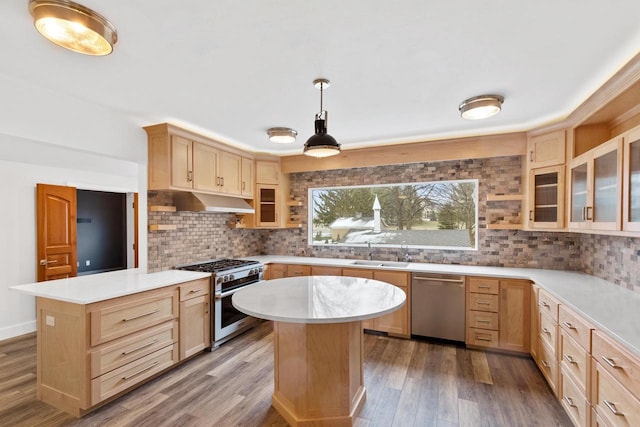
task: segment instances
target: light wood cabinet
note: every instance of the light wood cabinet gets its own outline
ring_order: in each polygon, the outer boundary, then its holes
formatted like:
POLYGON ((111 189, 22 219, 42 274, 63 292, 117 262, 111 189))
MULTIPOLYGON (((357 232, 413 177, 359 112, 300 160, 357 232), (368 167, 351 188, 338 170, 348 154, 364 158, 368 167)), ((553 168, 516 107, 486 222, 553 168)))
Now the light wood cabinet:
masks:
POLYGON ((624 162, 623 171, 623 207, 622 218, 624 231, 640 232, 640 126, 623 135, 623 158, 624 162))
POLYGON ((246 157, 242 157, 241 164, 241 192, 242 196, 248 199, 253 199, 254 193, 254 163, 252 159, 246 157))
POLYGON ((546 291, 537 287, 536 286, 535 299, 532 304, 532 316, 536 326, 533 330, 537 331, 537 336, 535 337, 537 344, 534 359, 547 382, 557 396, 561 391, 558 386, 559 384, 559 364, 557 358, 558 350, 557 350, 558 316, 559 302, 546 291))
POLYGON ((127 391, 178 363, 183 347, 185 357, 201 350, 195 350, 197 341, 203 342, 210 323, 209 312, 205 313, 203 297, 208 297, 209 278, 206 278, 85 305, 36 297, 37 325, 37 355, 38 371, 36 393, 38 398, 48 404, 76 416, 81 416, 101 405, 104 401, 127 391), (203 301, 196 311, 192 310, 191 301, 203 301))
POLYGON ((274 185, 256 184, 255 207, 256 227, 275 228, 280 228, 282 221, 280 186, 274 185))
POLYGON ((287 264, 266 264, 264 274, 264 279, 267 280, 282 278, 287 277, 287 264))
POLYGON ((275 161, 256 160, 255 164, 256 168, 256 184, 267 184, 276 185, 280 184, 280 175, 281 175, 279 162, 275 161))
POLYGON ((565 165, 560 165, 534 169, 530 170, 529 175, 529 196, 528 227, 533 229, 537 228, 548 229, 560 229, 564 227, 564 202, 565 180, 565 165))
POLYGON ((311 275, 318 276, 318 275, 323 276, 323 275, 336 276, 341 276, 342 274, 342 269, 341 267, 319 266, 311 266, 311 275))
POLYGON ((466 324, 467 328, 466 341, 467 345, 479 347, 529 353, 531 328, 530 324, 531 312, 530 300, 531 296, 531 285, 529 281, 483 277, 467 277, 466 292, 467 315, 466 324))
POLYGON ((573 159, 570 164, 569 191, 569 229, 621 230, 622 178, 622 138, 617 137, 573 159))
POLYGON ((170 190, 193 191, 225 195, 236 197, 252 198, 254 186, 253 175, 253 161, 250 155, 234 148, 189 131, 167 124, 160 124, 144 128, 148 135, 148 190, 170 190))
POLYGON ((565 163, 566 141, 566 134, 565 129, 544 134, 529 137, 527 146, 528 150, 528 165, 530 169, 539 168, 557 165, 562 165, 565 163))
POLYGON ((344 267, 341 272, 343 276, 357 277, 378 280, 392 284, 403 290, 406 295, 406 302, 404 306, 397 310, 387 315, 376 318, 363 321, 363 328, 377 331, 386 332, 390 335, 405 338, 410 338, 410 303, 411 299, 409 281, 410 283, 410 273, 406 272, 397 272, 380 270, 349 268, 344 267))
POLYGON ((179 351, 180 361, 192 356, 211 346, 211 342, 210 291, 210 279, 204 279, 179 286, 180 302, 180 332, 179 351))

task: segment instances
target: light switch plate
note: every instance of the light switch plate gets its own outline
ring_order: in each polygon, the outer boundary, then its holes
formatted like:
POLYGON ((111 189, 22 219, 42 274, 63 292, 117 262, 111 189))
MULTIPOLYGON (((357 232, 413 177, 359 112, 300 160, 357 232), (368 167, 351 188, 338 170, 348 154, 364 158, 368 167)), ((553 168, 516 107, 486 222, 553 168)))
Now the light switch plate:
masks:
POLYGON ((48 315, 45 317, 45 321, 46 325, 51 326, 55 326, 55 317, 48 315))

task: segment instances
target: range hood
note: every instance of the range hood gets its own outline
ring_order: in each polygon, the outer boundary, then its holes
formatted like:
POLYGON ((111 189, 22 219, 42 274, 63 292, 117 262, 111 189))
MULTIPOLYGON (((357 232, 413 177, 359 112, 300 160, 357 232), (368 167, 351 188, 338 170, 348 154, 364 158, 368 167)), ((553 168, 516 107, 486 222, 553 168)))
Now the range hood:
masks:
POLYGON ((252 214, 256 211, 244 199, 231 197, 192 192, 174 192, 173 201, 178 211, 212 212, 235 213, 247 213, 252 214))

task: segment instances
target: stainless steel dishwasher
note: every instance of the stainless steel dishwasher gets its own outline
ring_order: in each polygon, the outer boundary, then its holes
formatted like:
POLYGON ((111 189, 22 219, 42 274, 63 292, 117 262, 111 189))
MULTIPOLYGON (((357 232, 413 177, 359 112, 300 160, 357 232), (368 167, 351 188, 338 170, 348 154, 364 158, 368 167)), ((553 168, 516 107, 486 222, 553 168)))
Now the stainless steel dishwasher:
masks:
POLYGON ((465 276, 458 275, 423 273, 412 273, 411 292, 411 334, 424 337, 428 337, 465 342, 465 276))

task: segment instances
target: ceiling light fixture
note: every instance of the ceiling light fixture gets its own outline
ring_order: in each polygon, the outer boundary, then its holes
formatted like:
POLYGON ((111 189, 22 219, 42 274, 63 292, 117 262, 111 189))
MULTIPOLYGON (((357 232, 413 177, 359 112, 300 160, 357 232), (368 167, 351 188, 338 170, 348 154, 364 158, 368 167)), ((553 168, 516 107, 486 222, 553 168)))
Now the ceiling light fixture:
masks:
POLYGON ((320 78, 313 81, 315 87, 320 90, 320 112, 315 115, 315 134, 308 139, 304 146, 303 154, 310 156, 319 158, 331 156, 339 154, 341 150, 340 145, 334 138, 327 133, 328 112, 323 109, 323 90, 330 86, 330 81, 324 78, 320 78))
POLYGON ((34 24, 37 30, 46 38, 57 45, 76 52, 88 55, 101 56, 110 54, 117 39, 117 32, 114 26, 104 17, 90 9, 79 4, 65 0, 30 0, 29 5, 30 12, 34 19, 34 24))
POLYGON ((285 127, 275 127, 267 129, 268 136, 270 141, 276 143, 292 143, 296 141, 297 132, 293 129, 285 127))
POLYGON ((480 96, 472 97, 462 102, 459 106, 459 110, 463 118, 473 120, 488 118, 500 112, 505 97, 498 95, 482 95, 480 96))

